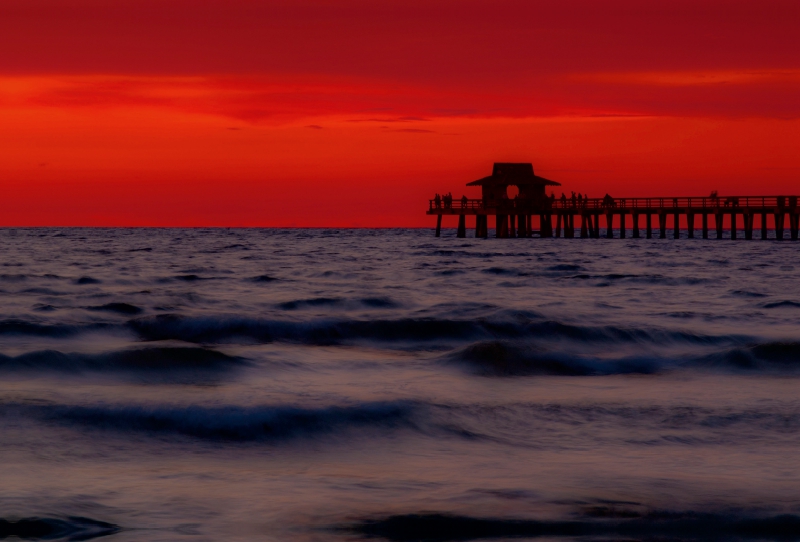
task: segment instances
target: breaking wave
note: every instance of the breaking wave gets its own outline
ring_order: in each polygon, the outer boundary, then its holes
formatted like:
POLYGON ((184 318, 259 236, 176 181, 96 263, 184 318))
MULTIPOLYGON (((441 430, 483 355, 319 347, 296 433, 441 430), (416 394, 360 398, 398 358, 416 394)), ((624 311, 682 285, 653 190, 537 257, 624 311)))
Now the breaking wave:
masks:
POLYGON ((54 518, 45 518, 34 517, 11 520, 0 518, 0 539, 11 538, 26 540, 54 540, 83 541, 115 534, 121 530, 119 526, 109 523, 82 517, 54 518))
POLYGON ((623 359, 609 361, 571 356, 561 353, 551 352, 540 347, 515 345, 497 341, 490 341, 473 344, 448 356, 447 360, 464 364, 478 374, 489 376, 517 376, 540 375, 581 376, 619 374, 651 374, 659 371, 658 364, 650 360, 623 359))
POLYGON ((7 409, 15 410, 22 414, 30 414, 44 421, 72 426, 123 432, 141 432, 155 434, 181 435, 210 441, 233 442, 260 441, 280 441, 295 437, 322 435, 353 428, 395 428, 410 425, 414 405, 402 402, 380 402, 346 406, 331 406, 320 408, 305 408, 282 405, 249 407, 237 406, 206 407, 192 406, 181 407, 167 406, 156 407, 140 406, 75 406, 57 405, 35 406, 8 405, 7 409))
POLYGON ((585 515, 580 519, 556 520, 509 519, 475 517, 433 513, 394 515, 378 519, 367 519, 333 529, 372 538, 377 537, 399 542, 416 541, 442 542, 457 540, 471 540, 495 538, 584 537, 601 537, 607 539, 690 540, 797 540, 800 536, 800 516, 792 514, 767 516, 736 513, 725 514, 693 512, 653 512, 626 518, 585 515))
POLYGON ((587 439, 596 444, 614 443, 651 449, 655 446, 689 446, 745 442, 757 435, 762 439, 783 439, 800 431, 800 412, 791 407, 725 408, 704 408, 689 406, 651 406, 635 407, 622 404, 592 403, 585 404, 531 403, 484 404, 480 402, 447 404, 419 401, 397 400, 385 402, 368 402, 345 405, 301 406, 286 404, 244 406, 231 404, 219 406, 119 404, 98 403, 85 405, 12 403, 0 404, 0 415, 9 419, 25 419, 82 430, 102 430, 125 434, 136 433, 167 438, 184 437, 213 442, 254 442, 277 444, 296 438, 348 439, 354 436, 378 436, 397 431, 410 431, 427 438, 452 439, 508 445, 522 448, 562 450, 585 445, 587 439), (576 428, 585 428, 580 437, 575 436, 576 428))
POLYGON ((111 371, 155 372, 224 370, 245 365, 245 360, 210 349, 195 347, 152 347, 131 349, 98 354, 64 353, 54 350, 35 351, 12 357, 0 354, 0 370, 43 370, 67 372, 98 371, 106 372, 111 371))
MULTIPOLYGON (((590 342, 606 342, 668 344, 676 341, 694 344, 709 344, 742 343, 743 339, 737 336, 712 336, 683 331, 614 326, 578 326, 552 320, 523 318, 521 314, 508 313, 492 318, 458 319, 428 318, 378 319, 363 320, 351 319, 325 319, 301 321, 273 320, 233 317, 185 317, 174 314, 140 318, 129 322, 129 327, 145 340, 165 340, 172 339, 199 343, 222 342, 235 338, 245 338, 262 342, 284 341, 314 344, 330 344, 359 340, 394 341, 474 340, 504 338, 532 338, 565 339, 590 342)), ((319 304, 336 302, 326 299, 319 304)), ((372 300, 364 300, 364 304, 370 304, 372 300)))

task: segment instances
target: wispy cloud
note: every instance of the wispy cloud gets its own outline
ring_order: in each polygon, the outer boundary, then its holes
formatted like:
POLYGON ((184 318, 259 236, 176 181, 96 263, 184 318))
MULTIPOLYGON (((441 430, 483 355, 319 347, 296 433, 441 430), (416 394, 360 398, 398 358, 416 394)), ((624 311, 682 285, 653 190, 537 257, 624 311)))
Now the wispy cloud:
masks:
POLYGON ((406 125, 413 130, 423 130, 422 124, 441 119, 582 117, 586 118, 687 117, 758 117, 792 119, 800 117, 800 70, 742 70, 736 71, 577 73, 544 77, 510 86, 484 85, 403 85, 378 79, 353 78, 238 76, 215 77, 107 76, 0 76, 0 108, 119 109, 158 109, 190 114, 216 116, 251 124, 296 124, 309 127, 322 126, 329 121, 389 125, 406 125))

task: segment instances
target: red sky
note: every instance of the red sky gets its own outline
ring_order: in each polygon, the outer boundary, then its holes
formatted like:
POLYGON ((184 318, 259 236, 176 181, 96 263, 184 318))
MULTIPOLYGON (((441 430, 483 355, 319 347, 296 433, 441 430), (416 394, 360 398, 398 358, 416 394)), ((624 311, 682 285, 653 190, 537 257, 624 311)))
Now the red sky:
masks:
POLYGON ((0 8, 0 225, 308 226, 427 226, 426 201, 435 191, 478 196, 464 184, 489 173, 493 161, 530 161, 540 174, 588 195, 689 195, 799 192, 800 166, 800 2, 792 1, 490 0, 337 0, 2 0, 0 8))

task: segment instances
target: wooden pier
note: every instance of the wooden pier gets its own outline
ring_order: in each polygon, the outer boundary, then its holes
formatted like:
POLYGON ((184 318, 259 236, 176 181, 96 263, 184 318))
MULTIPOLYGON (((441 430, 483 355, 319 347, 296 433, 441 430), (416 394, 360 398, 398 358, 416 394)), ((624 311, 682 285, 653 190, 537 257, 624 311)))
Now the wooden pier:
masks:
POLYGON ((727 222, 731 239, 786 239, 797 240, 800 215, 797 196, 652 197, 648 198, 557 198, 545 195, 545 187, 561 184, 534 175, 531 164, 496 163, 492 176, 467 184, 483 186, 483 199, 455 199, 438 196, 430 201, 427 214, 437 216, 436 237, 440 236, 443 216, 458 215, 457 237, 466 237, 466 216, 475 215, 475 237, 488 237, 489 216, 495 216, 495 235, 500 238, 531 237, 600 238, 603 224, 606 238, 626 238, 629 229, 633 238, 679 238, 682 223, 686 224, 687 238, 694 238, 699 229, 702 238, 723 238, 723 224, 727 222), (518 186, 519 194, 513 198, 508 198, 508 186, 518 186))

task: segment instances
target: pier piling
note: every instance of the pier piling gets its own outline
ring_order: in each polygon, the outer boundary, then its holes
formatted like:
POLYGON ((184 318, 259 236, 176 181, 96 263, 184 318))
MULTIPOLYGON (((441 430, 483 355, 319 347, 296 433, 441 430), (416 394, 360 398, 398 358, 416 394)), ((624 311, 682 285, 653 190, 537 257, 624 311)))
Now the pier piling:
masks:
POLYGON ((457 238, 466 238, 466 216, 463 214, 459 214, 459 220, 457 230, 457 238))

